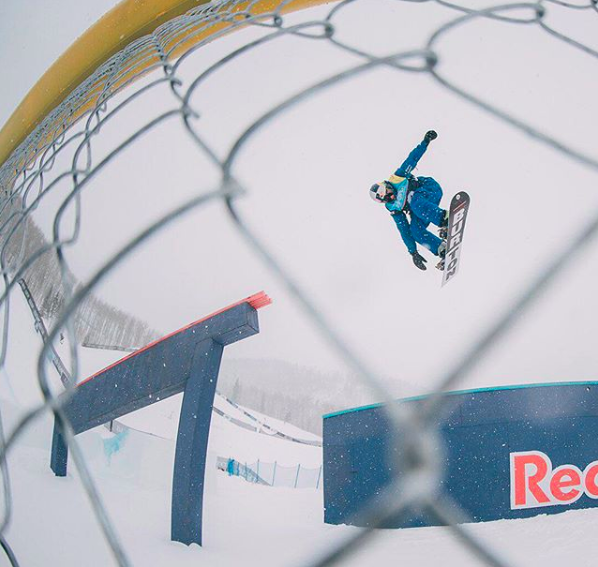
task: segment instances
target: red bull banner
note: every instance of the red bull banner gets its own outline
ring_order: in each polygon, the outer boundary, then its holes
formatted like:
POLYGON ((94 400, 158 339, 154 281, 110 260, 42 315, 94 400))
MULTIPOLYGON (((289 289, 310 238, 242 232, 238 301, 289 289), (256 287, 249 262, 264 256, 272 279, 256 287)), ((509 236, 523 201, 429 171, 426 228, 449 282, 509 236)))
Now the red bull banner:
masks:
MULTIPOLYGON (((524 518, 542 514, 554 514, 573 509, 598 507, 598 382, 562 383, 503 387, 452 392, 445 396, 446 407, 438 424, 437 449, 443 467, 438 491, 446 493, 470 522, 524 518)), ((324 517, 327 523, 368 526, 368 520, 359 512, 369 505, 396 476, 400 479, 403 473, 401 467, 408 454, 403 446, 401 432, 393 434, 385 409, 381 404, 332 413, 324 417, 323 438, 324 517)), ((436 525, 437 520, 418 510, 390 519, 384 527, 395 528, 436 525)), ((395 402, 409 405, 414 414, 422 411, 427 398, 416 397, 395 402)))

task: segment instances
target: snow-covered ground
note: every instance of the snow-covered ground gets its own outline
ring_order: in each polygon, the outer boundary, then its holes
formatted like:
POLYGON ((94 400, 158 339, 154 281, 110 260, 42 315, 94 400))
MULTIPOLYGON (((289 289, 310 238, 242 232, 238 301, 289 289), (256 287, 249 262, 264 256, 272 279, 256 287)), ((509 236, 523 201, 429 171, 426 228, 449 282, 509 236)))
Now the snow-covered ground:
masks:
MULTIPOLYGON (((169 542, 170 519, 170 481, 174 448, 172 441, 132 432, 120 450, 108 460, 103 445, 103 433, 96 430, 80 436, 82 445, 106 506, 133 564, 147 566, 257 566, 299 565, 355 530, 349 526, 326 526, 323 522, 322 491, 307 489, 299 490, 259 486, 209 467, 204 512, 204 547, 169 542)), ((102 566, 114 564, 72 467, 67 478, 55 478, 49 468, 49 434, 51 421, 40 421, 10 456, 15 504, 14 518, 7 536, 23 565, 102 566)), ((594 533, 598 515, 595 509, 522 520, 493 522, 468 526, 469 530, 516 564, 537 567, 557 567, 569 563, 582 567, 594 565, 598 547, 594 533)), ((346 564, 358 566, 385 564, 391 560, 406 566, 437 567, 441 558, 444 567, 458 567, 477 564, 445 528, 420 528, 408 530, 386 530, 379 533, 374 542, 356 553, 346 564)), ((259 444, 262 436, 254 432, 242 442, 259 444)), ((6 565, 5 559, 0 557, 0 565, 6 565)))

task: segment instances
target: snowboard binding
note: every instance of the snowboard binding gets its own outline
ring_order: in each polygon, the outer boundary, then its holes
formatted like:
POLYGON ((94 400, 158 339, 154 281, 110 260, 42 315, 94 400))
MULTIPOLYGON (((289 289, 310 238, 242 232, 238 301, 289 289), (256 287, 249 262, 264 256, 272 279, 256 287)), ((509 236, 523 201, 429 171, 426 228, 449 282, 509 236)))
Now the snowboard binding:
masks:
POLYGON ((448 209, 445 213, 444 217, 439 226, 438 231, 438 235, 441 239, 446 240, 448 235, 448 225, 449 217, 449 213, 448 209))
POLYGON ((446 251, 447 245, 446 239, 444 239, 439 246, 438 251, 438 256, 441 260, 436 264, 435 268, 441 271, 444 271, 446 251))

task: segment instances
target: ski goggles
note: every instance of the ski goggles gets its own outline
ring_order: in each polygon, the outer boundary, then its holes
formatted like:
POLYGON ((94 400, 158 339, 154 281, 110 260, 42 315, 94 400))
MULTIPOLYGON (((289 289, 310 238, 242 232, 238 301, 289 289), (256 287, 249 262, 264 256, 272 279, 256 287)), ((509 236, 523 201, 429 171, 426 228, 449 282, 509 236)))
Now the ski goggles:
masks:
POLYGON ((394 195, 394 191, 391 185, 388 182, 384 181, 380 183, 373 185, 370 191, 371 198, 379 202, 383 203, 385 202, 389 202, 394 195))

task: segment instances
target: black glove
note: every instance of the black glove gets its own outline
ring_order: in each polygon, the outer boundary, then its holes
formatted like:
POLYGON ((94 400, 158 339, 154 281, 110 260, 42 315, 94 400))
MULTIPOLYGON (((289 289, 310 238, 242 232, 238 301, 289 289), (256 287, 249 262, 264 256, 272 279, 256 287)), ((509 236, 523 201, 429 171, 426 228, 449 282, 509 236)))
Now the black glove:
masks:
POLYGON ((413 261, 416 267, 420 269, 425 271, 427 268, 424 264, 428 261, 416 251, 412 254, 413 261))
POLYGON ((431 141, 437 138, 438 135, 437 135, 436 131, 432 130, 429 130, 425 135, 424 140, 429 143, 431 141))

